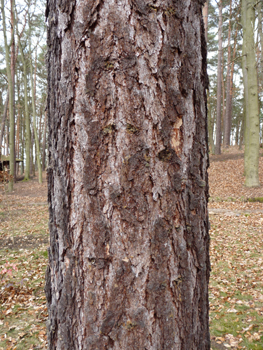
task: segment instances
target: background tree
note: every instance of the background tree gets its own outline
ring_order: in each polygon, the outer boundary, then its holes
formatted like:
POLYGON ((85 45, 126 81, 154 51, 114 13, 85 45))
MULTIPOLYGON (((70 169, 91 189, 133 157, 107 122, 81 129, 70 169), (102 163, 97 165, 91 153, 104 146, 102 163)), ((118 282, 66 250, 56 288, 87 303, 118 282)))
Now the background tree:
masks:
POLYGON ((49 163, 50 238, 51 242, 46 290, 49 313, 49 349, 142 349, 146 348, 173 349, 210 349, 208 318, 209 239, 208 235, 207 184, 206 90, 207 86, 206 63, 206 50, 201 1, 190 0, 186 2, 165 0, 148 4, 140 1, 98 2, 80 1, 73 6, 71 0, 59 3, 50 0, 47 7, 48 21, 48 94, 49 144, 50 150, 49 163))
MULTIPOLYGON (((27 63, 26 58, 24 52, 25 48, 22 47, 21 39, 20 37, 22 33, 19 33, 17 27, 17 32, 18 42, 23 68, 23 72, 24 94, 24 108, 25 130, 25 146, 26 162, 24 179, 29 181, 30 175, 30 155, 31 141, 30 120, 29 108, 28 91, 28 74, 27 63)), ((25 16, 25 26, 26 24, 26 20, 27 16, 25 16)))
POLYGON ((216 140, 215 153, 217 154, 221 154, 221 141, 222 137, 221 128, 221 109, 222 87, 222 56, 223 52, 222 45, 222 30, 223 26, 222 15, 222 0, 219 0, 218 5, 219 12, 218 35, 218 56, 217 77, 217 104, 216 125, 216 140))
POLYGON ((232 49, 231 44, 231 34, 232 28, 231 24, 232 16, 232 0, 230 0, 229 20, 228 29, 228 46, 227 67, 227 80, 226 107, 226 111, 224 125, 224 146, 226 147, 230 146, 231 121, 232 117, 231 112, 231 96, 230 92, 231 88, 231 53, 232 49))
MULTIPOLYGON (((28 16, 29 34, 28 38, 29 40, 29 54, 30 60, 29 58, 30 70, 30 81, 31 85, 32 103, 33 124, 34 133, 35 141, 35 150, 37 162, 38 174, 39 179, 39 183, 42 183, 42 169, 40 151, 40 147, 37 129, 36 120, 36 100, 35 102, 36 97, 36 93, 34 84, 33 69, 33 61, 31 43, 32 39, 31 37, 32 29, 32 25, 30 16, 28 16)), ((29 5, 30 7, 30 3, 29 1, 29 5)))
MULTIPOLYGON (((9 156, 11 150, 12 142, 10 142, 13 128, 17 138, 14 144, 20 158, 26 162, 24 178, 29 180, 30 176, 30 159, 38 159, 38 164, 36 167, 41 182, 41 171, 42 167, 40 154, 42 151, 42 145, 37 139, 39 135, 43 136, 44 103, 46 99, 46 71, 44 57, 46 52, 45 35, 45 25, 43 13, 43 1, 33 1, 22 4, 19 1, 16 5, 14 0, 5 2, 1 0, 2 18, 4 10, 4 21, 0 23, 0 30, 5 36, 7 45, 7 49, 0 47, 0 60, 1 64, 0 75, 1 94, 0 103, 0 115, 3 116, 4 105, 7 95, 7 85, 9 89, 8 71, 11 69, 11 57, 15 57, 16 69, 11 70, 14 82, 13 89, 14 100, 7 109, 7 119, 2 128, 3 134, 2 138, 4 145, 1 144, 4 156, 9 156), (14 25, 16 28, 16 37, 17 42, 15 55, 11 54, 15 50, 10 50, 10 43, 15 42, 11 40, 14 35, 14 25), (34 146, 31 142, 34 125, 36 129, 35 134, 37 135, 34 146), (13 124, 9 110, 11 105, 15 111, 13 124), (10 60, 6 65, 7 56, 10 60), (17 15, 12 17, 12 12, 17 15), (15 22, 13 17, 16 17, 15 22)), ((20 169, 23 170, 23 164, 20 169)))
POLYGON ((14 7, 13 0, 11 0, 11 37, 10 44, 8 44, 7 33, 6 16, 5 11, 4 0, 1 0, 1 12, 2 16, 3 30, 5 50, 5 58, 7 78, 8 82, 9 110, 10 132, 9 144, 10 146, 10 174, 14 177, 9 180, 9 191, 13 191, 13 183, 15 175, 15 123, 14 90, 14 74, 15 66, 14 68, 15 61, 14 54, 14 25, 15 21, 14 16, 14 7), (11 54, 10 51, 10 46, 11 48, 11 54))
POLYGON ((245 184, 249 187, 259 186, 258 172, 259 150, 259 118, 258 95, 258 89, 257 76, 255 52, 254 36, 255 16, 255 11, 256 1, 252 1, 242 0, 242 16, 243 38, 243 57, 242 57, 244 90, 245 108, 245 171, 246 179, 245 184))
MULTIPOLYGON (((234 114, 238 111, 239 101, 242 100, 243 92, 240 88, 242 81, 242 69, 241 65, 242 59, 242 31, 240 11, 241 7, 240 2, 232 0, 230 5, 230 0, 222 0, 222 60, 221 79, 222 83, 221 104, 221 121, 220 125, 222 133, 220 141, 230 139, 230 145, 235 144, 236 127, 235 122, 243 115, 243 109, 240 116, 234 114), (228 136, 225 137, 226 132, 226 128, 228 136), (228 118, 229 122, 227 123, 228 118)), ((210 84, 210 93, 212 100, 218 102, 217 95, 217 91, 218 75, 217 71, 218 67, 218 35, 219 27, 218 23, 219 13, 218 7, 216 3, 212 1, 209 7, 208 20, 208 49, 209 55, 208 64, 208 68, 210 84)), ((213 130, 214 140, 209 140, 210 144, 216 141, 216 125, 213 125, 213 130)), ((211 106, 212 110, 214 105, 212 102, 211 106)))

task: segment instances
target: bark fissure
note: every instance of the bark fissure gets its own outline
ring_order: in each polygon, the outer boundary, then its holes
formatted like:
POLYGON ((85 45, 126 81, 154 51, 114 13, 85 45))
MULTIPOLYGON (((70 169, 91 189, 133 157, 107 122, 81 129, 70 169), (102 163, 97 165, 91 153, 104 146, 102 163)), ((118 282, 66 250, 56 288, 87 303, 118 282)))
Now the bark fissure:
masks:
POLYGON ((80 1, 72 6, 68 0, 60 1, 60 11, 56 12, 56 0, 49 2, 48 58, 49 62, 49 86, 48 109, 50 134, 49 145, 49 191, 51 240, 50 257, 50 271, 46 288, 49 311, 49 349, 83 349, 95 350, 146 349, 150 350, 209 349, 208 310, 208 298, 207 283, 209 275, 207 216, 207 154, 205 86, 207 81, 204 36, 201 4, 190 0, 183 4, 179 1, 160 1, 147 5, 142 0, 100 1, 80 1))

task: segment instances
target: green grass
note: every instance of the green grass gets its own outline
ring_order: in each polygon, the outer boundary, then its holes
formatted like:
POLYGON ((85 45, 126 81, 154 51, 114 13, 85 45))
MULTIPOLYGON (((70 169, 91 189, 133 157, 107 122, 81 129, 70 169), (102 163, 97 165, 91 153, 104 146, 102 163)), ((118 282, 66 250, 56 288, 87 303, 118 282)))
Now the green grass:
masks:
POLYGON ((254 198, 248 198, 247 201, 250 202, 256 202, 263 203, 263 197, 256 197, 254 198))

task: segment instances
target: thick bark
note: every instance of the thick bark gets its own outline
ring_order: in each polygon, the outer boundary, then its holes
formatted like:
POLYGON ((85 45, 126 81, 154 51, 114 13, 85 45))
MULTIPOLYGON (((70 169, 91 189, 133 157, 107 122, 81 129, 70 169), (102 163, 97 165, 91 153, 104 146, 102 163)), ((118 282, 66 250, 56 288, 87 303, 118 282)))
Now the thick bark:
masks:
POLYGON ((221 137, 222 139, 221 130, 221 110, 222 88, 222 29, 223 25, 222 16, 222 0, 219 0, 218 4, 219 12, 219 19, 218 40, 218 58, 217 79, 217 105, 216 126, 216 139, 215 154, 221 154, 221 137))
POLYGON ((50 246, 46 288, 49 313, 49 349, 78 350, 129 349, 168 350, 210 349, 208 318, 209 245, 207 199, 208 195, 207 169, 208 163, 206 112, 206 48, 202 16, 202 3, 195 0, 175 1, 162 0, 148 6, 142 1, 64 1, 48 0, 48 82, 49 164, 48 172, 50 220, 50 246))
POLYGON ((245 173, 246 177, 245 184, 248 187, 252 187, 259 186, 258 168, 259 158, 259 120, 258 97, 258 91, 257 76, 255 52, 254 36, 255 14, 255 0, 251 2, 246 0, 242 0, 242 15, 243 37, 243 49, 242 64, 244 88, 245 104, 245 173))

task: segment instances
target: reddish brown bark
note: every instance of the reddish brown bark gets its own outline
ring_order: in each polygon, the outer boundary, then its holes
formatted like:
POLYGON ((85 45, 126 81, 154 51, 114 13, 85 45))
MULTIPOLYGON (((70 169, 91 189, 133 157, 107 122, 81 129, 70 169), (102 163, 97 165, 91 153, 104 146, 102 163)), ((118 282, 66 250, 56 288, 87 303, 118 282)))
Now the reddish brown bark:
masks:
POLYGON ((206 42, 208 39, 208 14, 209 4, 209 0, 206 0, 205 4, 203 8, 203 18, 204 22, 205 34, 206 42))
POLYGON ((209 243, 207 201, 208 192, 207 177, 208 160, 206 114, 206 48, 202 16, 202 2, 197 0, 179 1, 164 0, 146 4, 141 0, 99 1, 63 1, 49 0, 47 10, 48 18, 48 81, 49 161, 50 249, 46 288, 49 313, 49 349, 117 350, 210 349, 208 318, 209 243))

